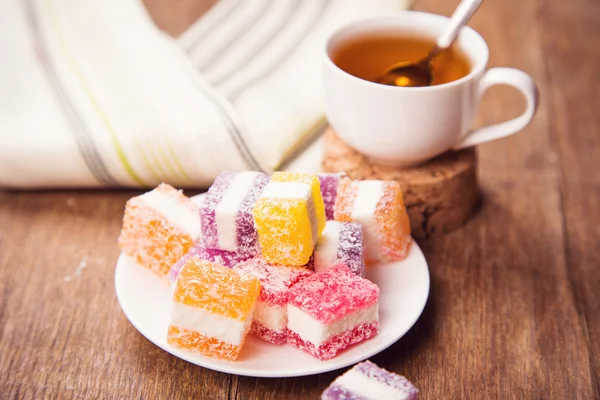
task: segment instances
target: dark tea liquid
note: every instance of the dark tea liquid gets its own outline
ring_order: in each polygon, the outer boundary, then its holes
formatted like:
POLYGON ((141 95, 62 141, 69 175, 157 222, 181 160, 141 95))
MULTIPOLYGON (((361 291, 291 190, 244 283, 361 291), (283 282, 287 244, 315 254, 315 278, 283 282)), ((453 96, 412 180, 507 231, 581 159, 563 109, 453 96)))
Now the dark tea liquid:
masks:
MULTIPOLYGON (((392 33, 377 33, 353 38, 340 45, 332 54, 332 60, 339 68, 352 75, 368 81, 376 81, 391 65, 401 62, 415 62, 425 57, 435 44, 435 40, 417 37, 403 36, 392 33)), ((455 81, 469 74, 471 67, 466 56, 454 46, 436 57, 433 63, 433 85, 437 85, 455 81)))

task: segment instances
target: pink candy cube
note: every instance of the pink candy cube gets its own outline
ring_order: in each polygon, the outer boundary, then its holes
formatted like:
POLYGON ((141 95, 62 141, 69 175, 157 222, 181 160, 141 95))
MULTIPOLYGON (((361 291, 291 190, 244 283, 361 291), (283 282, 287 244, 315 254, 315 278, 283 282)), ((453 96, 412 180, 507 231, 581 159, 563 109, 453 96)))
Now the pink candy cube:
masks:
POLYGON ((335 357, 337 353, 350 346, 371 338, 379 332, 379 288, 373 283, 356 275, 346 265, 339 265, 319 273, 314 274, 304 279, 292 287, 288 296, 288 342, 298 348, 306 351, 321 360, 327 360, 335 357))
POLYGON ((287 341, 287 310, 288 294, 291 286, 312 274, 311 270, 301 267, 280 266, 268 264, 264 259, 257 257, 238 264, 232 268, 238 272, 252 275, 261 281, 261 289, 259 298, 254 311, 253 319, 250 333, 254 334, 268 342, 281 345, 287 341))

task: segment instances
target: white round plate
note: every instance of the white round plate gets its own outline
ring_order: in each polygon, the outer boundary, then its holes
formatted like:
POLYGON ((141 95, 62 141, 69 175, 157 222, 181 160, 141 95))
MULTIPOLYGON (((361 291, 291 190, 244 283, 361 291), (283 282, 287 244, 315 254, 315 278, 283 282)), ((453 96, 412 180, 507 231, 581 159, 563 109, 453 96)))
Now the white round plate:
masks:
POLYGON ((224 361, 199 355, 168 345, 166 340, 171 308, 171 290, 169 284, 150 270, 140 265, 130 257, 121 254, 117 264, 115 276, 116 293, 123 312, 138 331, 157 346, 178 357, 197 365, 214 370, 233 374, 257 377, 291 377, 322 373, 342 368, 364 360, 382 351, 400 339, 415 323, 423 311, 429 294, 430 282, 428 267, 422 252, 416 243, 413 243, 408 257, 404 261, 390 264, 371 267, 367 269, 367 277, 380 287, 380 332, 377 336, 343 351, 336 357, 327 361, 321 361, 289 345, 274 345, 260 340, 252 335, 248 336, 239 358, 235 361, 224 361))

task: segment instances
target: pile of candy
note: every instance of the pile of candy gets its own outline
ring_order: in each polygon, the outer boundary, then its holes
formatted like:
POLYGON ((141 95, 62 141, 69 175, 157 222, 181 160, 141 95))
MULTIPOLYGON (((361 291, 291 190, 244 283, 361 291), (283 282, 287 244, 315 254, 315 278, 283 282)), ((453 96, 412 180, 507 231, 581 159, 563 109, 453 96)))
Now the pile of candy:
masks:
POLYGON ((226 172, 219 175, 201 203, 194 202, 169 185, 162 184, 152 191, 127 202, 119 244, 123 252, 170 281, 173 287, 173 309, 167 335, 168 343, 200 354, 235 361, 249 332, 273 344, 288 343, 322 360, 333 358, 345 348, 375 336, 379 330, 379 288, 365 278, 365 264, 399 261, 406 257, 411 242, 409 223, 399 185, 395 182, 373 181, 353 181, 340 174, 309 174, 277 172, 270 177, 258 172, 226 172))

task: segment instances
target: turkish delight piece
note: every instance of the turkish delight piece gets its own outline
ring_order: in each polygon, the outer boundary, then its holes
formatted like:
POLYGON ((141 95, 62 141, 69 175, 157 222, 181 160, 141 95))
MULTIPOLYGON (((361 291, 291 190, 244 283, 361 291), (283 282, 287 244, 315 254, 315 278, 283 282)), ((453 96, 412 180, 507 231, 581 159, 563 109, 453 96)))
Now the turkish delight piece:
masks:
POLYGON ((302 267, 294 267, 268 264, 263 258, 257 257, 238 264, 233 269, 241 273, 249 274, 259 279, 261 283, 261 292, 255 308, 250 334, 251 333, 268 342, 275 344, 282 344, 287 342, 287 310, 288 294, 291 286, 312 274, 313 272, 302 267))
POLYGON ((255 205, 253 212, 255 224, 258 234, 262 255, 268 263, 292 266, 301 266, 307 264, 312 254, 317 241, 325 225, 324 205, 320 191, 319 181, 315 175, 283 172, 276 172, 261 194, 255 205))
POLYGON ((206 248, 215 249, 248 254, 252 256, 258 254, 259 250, 256 231, 254 225, 252 210, 261 192, 270 179, 267 175, 259 172, 248 171, 244 172, 222 172, 215 180, 201 203, 200 210, 202 229, 202 240, 206 248))
POLYGON ((317 222, 317 230, 319 234, 323 231, 326 220, 324 208, 324 204, 320 188, 320 183, 318 177, 314 174, 291 172, 276 172, 272 175, 271 182, 281 182, 298 183, 308 185, 311 187, 312 199, 312 203, 314 206, 314 212, 317 222))
POLYGON ((288 297, 288 342, 322 360, 329 360, 346 348, 375 336, 379 331, 379 288, 371 282, 354 274, 349 268, 343 265, 339 265, 307 277, 292 287, 288 297))
POLYGON ((365 257, 367 265, 377 263, 399 261, 406 258, 412 240, 410 234, 410 225, 399 183, 394 181, 379 181, 375 180, 355 181, 345 178, 340 183, 334 211, 335 219, 339 221, 356 222, 361 223, 363 230, 363 237, 365 248, 365 257))
POLYGON ((168 329, 167 340, 170 345, 182 348, 206 356, 228 360, 237 359, 251 325, 253 311, 260 291, 260 281, 251 275, 242 275, 226 267, 192 257, 188 260, 179 273, 173 294, 173 305, 170 323, 168 329))
POLYGON ((356 365, 338 378, 322 393, 321 400, 418 400, 418 390, 409 380, 402 376, 393 373, 379 367, 375 364, 369 361, 365 361, 356 365))
POLYGON ((335 202, 337 195, 337 190, 340 180, 347 175, 343 173, 317 173, 317 176, 320 182, 321 191, 324 202, 326 218, 328 221, 334 219, 334 210, 335 202))
POLYGON ((119 245, 122 252, 134 258, 141 264, 149 268, 161 276, 166 276, 173 264, 185 255, 199 236, 201 231, 197 207, 185 195, 171 186, 163 183, 153 190, 140 196, 134 197, 127 202, 119 241, 119 245))
POLYGON ((320 272, 339 264, 344 264, 350 268, 350 270, 359 276, 364 277, 365 269, 363 250, 362 228, 359 223, 349 222, 327 221, 324 231, 318 241, 314 254, 314 271, 320 272))

